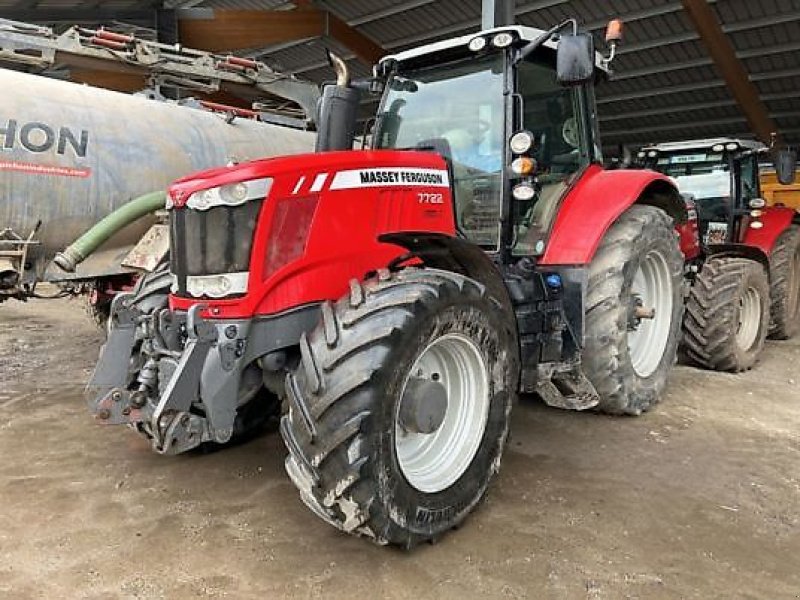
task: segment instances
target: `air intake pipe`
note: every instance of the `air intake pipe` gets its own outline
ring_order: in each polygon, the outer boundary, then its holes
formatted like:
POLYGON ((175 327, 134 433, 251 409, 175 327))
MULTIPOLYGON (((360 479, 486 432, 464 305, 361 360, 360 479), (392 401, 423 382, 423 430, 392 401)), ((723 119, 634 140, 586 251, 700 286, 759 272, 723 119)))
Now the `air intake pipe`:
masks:
POLYGON ((360 92, 351 86, 349 70, 343 59, 328 51, 328 58, 337 76, 336 84, 324 87, 318 107, 316 151, 348 150, 352 149, 355 137, 358 112, 360 101, 360 92))

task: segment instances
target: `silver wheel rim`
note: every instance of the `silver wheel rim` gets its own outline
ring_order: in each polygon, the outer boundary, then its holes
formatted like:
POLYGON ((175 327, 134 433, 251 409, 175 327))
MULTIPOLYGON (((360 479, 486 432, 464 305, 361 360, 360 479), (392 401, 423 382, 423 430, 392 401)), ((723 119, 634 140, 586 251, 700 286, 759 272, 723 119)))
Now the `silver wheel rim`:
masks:
POLYGON ((628 349, 633 368, 639 377, 646 378, 652 375, 658 368, 662 360, 669 338, 672 326, 673 310, 673 282, 668 263, 660 251, 652 249, 644 256, 634 277, 631 288, 631 295, 640 298, 643 308, 656 310, 653 319, 642 319, 634 331, 628 331, 628 349))
POLYGON ((760 329, 762 308, 761 297, 757 289, 749 286, 740 299, 739 320, 736 336, 737 345, 742 349, 746 351, 752 348, 756 341, 760 329))
POLYGON ((469 466, 477 453, 486 427, 489 409, 489 394, 488 371, 486 361, 477 345, 470 339, 462 334, 450 333, 436 339, 425 348, 416 360, 406 379, 400 397, 404 394, 408 379, 411 375, 437 380, 445 387, 447 394, 447 409, 441 425, 434 433, 426 434, 406 431, 400 424, 398 407, 395 416, 395 452, 403 474, 410 485, 425 493, 436 493, 449 487, 459 479, 469 466))

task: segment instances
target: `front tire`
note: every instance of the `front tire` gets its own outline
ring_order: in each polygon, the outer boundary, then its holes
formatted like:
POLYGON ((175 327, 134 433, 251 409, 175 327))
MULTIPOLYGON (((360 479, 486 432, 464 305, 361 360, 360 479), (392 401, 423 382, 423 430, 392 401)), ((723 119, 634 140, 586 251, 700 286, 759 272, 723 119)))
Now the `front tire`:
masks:
POLYGON ((800 330, 800 225, 791 225, 778 239, 774 248, 771 259, 771 272, 772 276, 771 291, 771 325, 769 337, 773 339, 786 340, 795 336, 800 330))
POLYGON ((676 360, 683 311, 682 290, 684 260, 675 234, 673 220, 663 211, 652 206, 635 205, 620 216, 605 235, 590 265, 586 307, 585 344, 582 361, 584 372, 600 395, 598 410, 611 414, 639 415, 657 403, 666 386, 668 375, 676 360))
POLYGON ((768 276, 762 265, 752 260, 734 257, 712 257, 704 264, 693 285, 687 302, 684 343, 688 357, 701 367, 721 371, 738 372, 752 368, 763 348, 769 327, 770 292, 768 276))
MULTIPOLYGON (((321 324, 301 341, 302 364, 286 378, 290 410, 281 422, 281 431, 289 451, 285 467, 305 503, 319 516, 345 532, 368 537, 378 543, 409 547, 435 538, 461 523, 480 501, 499 465, 509 426, 509 413, 517 389, 518 363, 514 325, 500 303, 491 298, 483 286, 459 274, 429 269, 408 269, 395 274, 384 273, 362 285, 353 281, 350 294, 335 304, 323 304, 321 324), (446 394, 445 410, 428 430, 422 417, 407 416, 411 382, 446 394)), ((420 406, 428 406, 434 393, 425 391, 420 406)))

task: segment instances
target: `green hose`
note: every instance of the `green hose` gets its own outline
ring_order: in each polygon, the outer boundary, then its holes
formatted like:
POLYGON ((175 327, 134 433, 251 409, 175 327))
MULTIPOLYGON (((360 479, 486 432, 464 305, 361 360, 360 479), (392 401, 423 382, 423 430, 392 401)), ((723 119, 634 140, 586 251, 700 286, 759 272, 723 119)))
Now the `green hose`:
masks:
POLYGON ((76 267, 94 252, 101 245, 121 229, 148 214, 165 207, 166 195, 164 191, 158 191, 141 196, 127 203, 104 218, 91 228, 62 252, 57 253, 54 261, 59 267, 68 272, 74 272, 76 267))

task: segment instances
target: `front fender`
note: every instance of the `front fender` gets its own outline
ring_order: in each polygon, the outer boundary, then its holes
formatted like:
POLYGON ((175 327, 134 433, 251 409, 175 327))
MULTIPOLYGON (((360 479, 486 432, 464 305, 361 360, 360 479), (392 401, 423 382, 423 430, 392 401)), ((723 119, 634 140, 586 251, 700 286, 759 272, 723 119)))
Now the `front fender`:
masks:
POLYGON ((778 238, 793 222, 796 213, 793 209, 784 207, 768 207, 763 209, 763 213, 759 220, 763 223, 763 227, 756 229, 748 226, 744 234, 743 244, 756 247, 768 256, 771 256, 773 249, 778 238))
POLYGON ((633 204, 645 204, 664 209, 678 224, 688 221, 686 205, 672 181, 666 176, 647 170, 623 170, 605 171, 597 166, 591 166, 562 201, 544 254, 538 264, 543 265, 584 265, 590 263, 596 250, 609 227, 633 204))
POLYGON ((744 258, 750 260, 760 263, 769 275, 770 269, 769 255, 758 247, 753 245, 743 244, 711 244, 705 248, 707 256, 730 257, 744 258))
POLYGON ((513 306, 503 275, 488 255, 476 245, 466 240, 444 234, 419 232, 388 233, 379 237, 379 241, 392 244, 406 248, 426 266, 458 273, 471 278, 486 287, 491 297, 498 302, 506 317, 508 328, 516 333, 516 323, 513 306))

